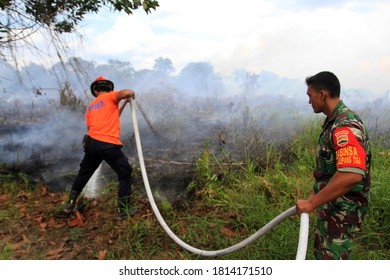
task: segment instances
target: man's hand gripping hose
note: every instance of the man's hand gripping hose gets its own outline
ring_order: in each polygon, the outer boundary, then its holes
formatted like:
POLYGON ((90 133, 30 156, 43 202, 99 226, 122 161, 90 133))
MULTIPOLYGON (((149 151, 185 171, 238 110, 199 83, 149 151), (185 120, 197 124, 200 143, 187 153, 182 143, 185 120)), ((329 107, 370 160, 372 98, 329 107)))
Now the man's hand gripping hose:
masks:
MULTIPOLYGON (((288 209, 272 220, 254 234, 233 246, 224 249, 213 251, 202 250, 191 246, 183 241, 175 235, 163 219, 154 199, 149 183, 144 161, 139 132, 135 109, 132 100, 130 100, 130 106, 133 123, 135 137, 138 156, 146 193, 153 211, 158 221, 170 238, 180 246, 190 252, 201 256, 214 257, 234 252, 250 244, 265 234, 282 221, 296 214, 296 210, 295 206, 288 209)), ((300 229, 298 247, 296 257, 297 260, 304 260, 306 256, 308 240, 309 224, 309 215, 303 212, 300 216, 300 229)))

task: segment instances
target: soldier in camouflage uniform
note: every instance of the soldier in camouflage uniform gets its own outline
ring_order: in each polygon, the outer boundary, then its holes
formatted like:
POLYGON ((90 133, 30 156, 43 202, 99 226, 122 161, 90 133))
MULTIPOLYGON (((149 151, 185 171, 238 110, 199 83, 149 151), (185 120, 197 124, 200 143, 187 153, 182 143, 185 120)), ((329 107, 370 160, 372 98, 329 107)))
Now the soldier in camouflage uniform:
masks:
POLYGON ((340 84, 338 79, 332 72, 321 72, 306 79, 308 90, 309 102, 312 106, 315 113, 324 113, 327 117, 323 125, 323 130, 319 138, 314 175, 315 181, 312 192, 306 200, 298 200, 296 205, 297 213, 309 213, 317 209, 318 217, 316 227, 314 245, 314 252, 316 259, 349 259, 354 235, 359 230, 367 212, 370 186, 370 168, 371 154, 367 130, 359 116, 348 108, 340 98, 340 84))

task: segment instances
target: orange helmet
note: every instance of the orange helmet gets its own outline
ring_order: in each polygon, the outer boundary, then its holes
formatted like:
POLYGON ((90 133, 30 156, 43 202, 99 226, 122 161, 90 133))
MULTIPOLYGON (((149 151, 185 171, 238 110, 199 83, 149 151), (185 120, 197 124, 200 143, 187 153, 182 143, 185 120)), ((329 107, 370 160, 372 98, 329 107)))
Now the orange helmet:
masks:
POLYGON ((99 77, 95 79, 95 81, 91 84, 90 88, 92 95, 97 96, 94 94, 94 90, 103 91, 110 91, 114 90, 114 86, 113 82, 109 80, 103 76, 99 76, 99 77))

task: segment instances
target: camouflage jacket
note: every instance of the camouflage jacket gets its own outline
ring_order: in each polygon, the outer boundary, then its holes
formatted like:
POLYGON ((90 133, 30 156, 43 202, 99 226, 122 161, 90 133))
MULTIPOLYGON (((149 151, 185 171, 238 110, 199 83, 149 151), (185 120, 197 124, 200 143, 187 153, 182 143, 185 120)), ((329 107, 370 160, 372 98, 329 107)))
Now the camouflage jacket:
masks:
POLYGON ((316 193, 326 186, 336 171, 345 172, 354 172, 364 175, 363 180, 355 186, 347 193, 330 204, 327 208, 332 205, 338 207, 334 204, 340 203, 343 204, 354 204, 347 207, 365 206, 368 204, 370 185, 370 173, 371 151, 367 129, 358 115, 352 111, 341 101, 335 107, 332 118, 326 118, 322 128, 323 128, 319 138, 316 159, 316 168, 314 172, 315 181, 314 185, 314 189, 316 193))

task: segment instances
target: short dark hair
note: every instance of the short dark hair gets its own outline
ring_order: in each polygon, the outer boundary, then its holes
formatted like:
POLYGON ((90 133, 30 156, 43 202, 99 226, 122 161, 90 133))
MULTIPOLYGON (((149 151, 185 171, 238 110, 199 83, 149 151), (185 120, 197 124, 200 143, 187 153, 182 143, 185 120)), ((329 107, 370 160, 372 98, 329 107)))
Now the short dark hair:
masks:
POLYGON ((109 83, 105 81, 100 81, 95 85, 94 90, 96 90, 98 92, 109 92, 113 90, 112 85, 109 83))
POLYGON ((317 91, 324 90, 328 90, 329 92, 330 97, 333 98, 340 97, 340 83, 336 75, 328 71, 322 71, 324 72, 320 72, 313 76, 310 76, 306 78, 306 82, 307 86, 311 86, 317 91))

